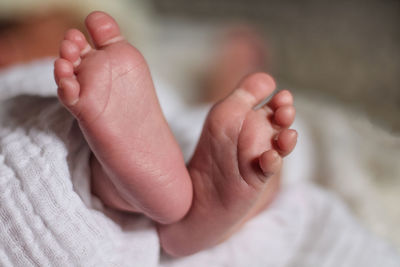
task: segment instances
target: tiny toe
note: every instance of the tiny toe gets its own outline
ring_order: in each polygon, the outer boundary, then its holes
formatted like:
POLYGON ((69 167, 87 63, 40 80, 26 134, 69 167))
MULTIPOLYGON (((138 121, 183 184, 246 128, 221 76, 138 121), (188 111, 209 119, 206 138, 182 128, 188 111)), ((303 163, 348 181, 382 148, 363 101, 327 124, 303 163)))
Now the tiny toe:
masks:
POLYGON ((57 85, 59 85, 59 83, 60 79, 69 77, 73 77, 74 73, 73 66, 71 62, 67 60, 62 58, 59 58, 55 61, 54 66, 54 75, 57 85))
POLYGON ((298 137, 297 131, 290 129, 284 129, 277 135, 276 140, 277 149, 279 153, 281 156, 285 156, 289 154, 294 148, 297 142, 297 135, 298 137))
POLYGON ((280 107, 284 106, 293 105, 293 97, 289 90, 282 90, 272 97, 272 98, 268 103, 267 105, 273 110, 275 110, 280 107))
POLYGON ((296 114, 295 108, 291 105, 287 105, 289 106, 282 106, 277 109, 274 114, 274 120, 273 118, 274 123, 280 127, 285 128, 286 128, 290 127, 293 122, 295 118, 295 112, 296 114))
POLYGON ((67 31, 64 37, 65 40, 68 40, 75 43, 79 48, 80 50, 80 55, 83 56, 85 55, 92 50, 92 49, 83 33, 80 31, 76 29, 71 29, 67 31))
POLYGON ((74 66, 75 68, 80 62, 80 50, 77 44, 69 40, 63 40, 61 44, 60 51, 60 57, 65 59, 71 62, 74 66))
POLYGON ((79 99, 79 95, 80 87, 78 81, 73 77, 69 77, 65 78, 61 78, 59 82, 58 95, 62 103, 67 107, 71 107, 75 105, 78 101, 79 99))
POLYGON ((88 15, 85 21, 87 28, 94 43, 96 47, 102 47, 119 41, 124 40, 120 33, 119 26, 113 18, 107 14, 99 11, 95 11, 88 15))
POLYGON ((238 87, 229 97, 238 100, 242 103, 243 102, 251 108, 252 108, 264 100, 274 91, 276 86, 274 81, 272 77, 265 73, 256 73, 246 77, 243 81, 241 81, 238 87))
POLYGON ((277 173, 281 169, 282 163, 282 159, 278 153, 278 152, 272 149, 265 152, 261 155, 259 159, 259 163, 260 167, 264 174, 266 179, 277 173))

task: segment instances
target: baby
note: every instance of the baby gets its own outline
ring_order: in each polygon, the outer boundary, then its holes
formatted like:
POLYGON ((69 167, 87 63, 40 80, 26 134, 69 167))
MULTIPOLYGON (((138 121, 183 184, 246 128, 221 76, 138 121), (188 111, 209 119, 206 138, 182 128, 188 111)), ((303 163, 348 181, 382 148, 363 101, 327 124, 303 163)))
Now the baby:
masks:
POLYGON ((72 29, 67 32, 60 48, 60 58, 56 60, 54 70, 60 101, 76 119, 93 153, 90 162, 94 192, 110 207, 125 211, 142 213, 157 222, 158 232, 162 248, 169 254, 175 256, 188 255, 217 244, 227 238, 245 222, 269 204, 278 190, 282 157, 290 153, 296 144, 297 136, 296 131, 288 129, 295 117, 292 94, 285 90, 279 92, 265 105, 257 109, 253 109, 275 90, 274 80, 265 73, 254 74, 245 78, 230 95, 213 106, 206 120, 198 145, 190 162, 185 166, 182 154, 163 116, 155 91, 148 67, 142 55, 121 36, 117 23, 108 15, 102 12, 93 12, 86 18, 86 26, 95 47, 91 46, 80 31, 72 29))

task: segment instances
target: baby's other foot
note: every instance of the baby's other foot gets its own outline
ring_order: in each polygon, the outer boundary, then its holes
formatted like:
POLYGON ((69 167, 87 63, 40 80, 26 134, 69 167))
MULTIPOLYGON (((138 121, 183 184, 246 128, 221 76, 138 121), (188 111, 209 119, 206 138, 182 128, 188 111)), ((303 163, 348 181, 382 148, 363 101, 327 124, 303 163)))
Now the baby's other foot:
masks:
POLYGON ((193 253, 218 243, 229 236, 249 218, 259 211, 261 207, 265 206, 272 200, 278 189, 282 157, 290 153, 296 144, 297 132, 293 130, 287 129, 293 122, 295 115, 292 95, 286 90, 280 91, 267 104, 256 110, 254 108, 274 91, 275 84, 272 78, 266 74, 258 73, 245 78, 236 90, 212 108, 206 120, 200 140, 193 157, 189 164, 189 171, 192 179, 194 190, 194 197, 192 206, 186 217, 178 223, 159 227, 160 238, 164 249, 170 254, 179 256, 193 253))
POLYGON ((60 48, 60 58, 55 61, 55 79, 59 87, 58 91, 59 99, 77 120, 94 155, 91 160, 92 176, 95 191, 106 204, 122 209, 142 212, 160 223, 169 223, 180 219, 189 209, 192 198, 192 185, 179 148, 162 114, 148 67, 141 53, 127 42, 121 35, 117 23, 108 15, 102 12, 92 12, 86 19, 86 26, 94 45, 92 49, 82 32, 74 29, 68 31, 60 48), (172 195, 171 192, 180 192, 172 195))

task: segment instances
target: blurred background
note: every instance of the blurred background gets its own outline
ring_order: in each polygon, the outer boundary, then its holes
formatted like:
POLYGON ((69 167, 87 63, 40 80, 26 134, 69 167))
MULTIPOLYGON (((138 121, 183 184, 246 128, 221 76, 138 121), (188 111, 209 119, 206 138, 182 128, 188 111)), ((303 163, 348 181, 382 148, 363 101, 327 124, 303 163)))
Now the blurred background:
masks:
MULTIPOLYGON (((0 5, 0 70, 16 64, 22 64, 42 57, 57 56, 58 46, 65 30, 72 27, 84 30, 83 19, 91 10, 104 10, 115 17, 127 38, 144 53, 154 74, 169 83, 190 104, 194 105, 208 99, 213 99, 209 90, 225 82, 216 81, 214 73, 219 72, 223 65, 250 65, 256 70, 263 70, 272 74, 276 79, 279 89, 288 88, 296 95, 296 106, 299 117, 308 127, 308 134, 313 142, 313 170, 308 179, 342 197, 366 227, 392 243, 400 250, 400 132, 400 1, 392 0, 288 1, 236 0, 204 0, 188 1, 181 0, 67 1, 45 0, 1 0, 0 5), (238 60, 241 56, 235 43, 247 47, 253 48, 251 54, 258 57, 250 63, 238 60)), ((237 67, 219 76, 233 75, 237 67)))

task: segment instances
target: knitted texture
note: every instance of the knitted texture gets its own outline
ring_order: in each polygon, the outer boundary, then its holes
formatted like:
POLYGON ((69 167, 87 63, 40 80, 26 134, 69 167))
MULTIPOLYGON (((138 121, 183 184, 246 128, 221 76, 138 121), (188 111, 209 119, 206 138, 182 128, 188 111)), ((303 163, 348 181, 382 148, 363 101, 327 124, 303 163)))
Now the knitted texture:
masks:
POLYGON ((157 235, 151 222, 145 218, 113 212, 103 208, 99 201, 90 194, 90 175, 88 166, 89 150, 76 123, 55 97, 43 97, 46 95, 54 95, 56 88, 51 79, 51 60, 42 64, 35 64, 3 74, 1 82, 4 92, 0 116, 0 241, 0 266, 127 266, 127 263, 143 266, 155 266, 158 261, 159 248, 157 235), (34 96, 38 91, 42 97, 34 96))
MULTIPOLYGON (((160 247, 154 224, 143 216, 116 212, 105 208, 99 200, 90 194, 90 174, 88 163, 90 152, 76 122, 55 98, 56 87, 52 79, 52 60, 44 60, 27 65, 18 66, 0 73, 0 260, 0 266, 192 266, 257 266, 303 266, 338 267, 400 266, 398 255, 387 244, 371 235, 360 226, 340 200, 328 193, 295 177, 291 177, 296 183, 288 183, 271 207, 252 220, 239 232, 227 241, 213 248, 182 259, 171 259, 164 255, 160 259, 160 247)), ((187 159, 193 150, 208 108, 189 109, 182 104, 179 99, 159 88, 161 93, 161 103, 187 159)), ((300 142, 296 152, 301 154, 288 161, 289 174, 301 176, 307 163, 301 156, 305 150, 300 142)), ((301 125, 296 125, 300 132, 301 125)))

